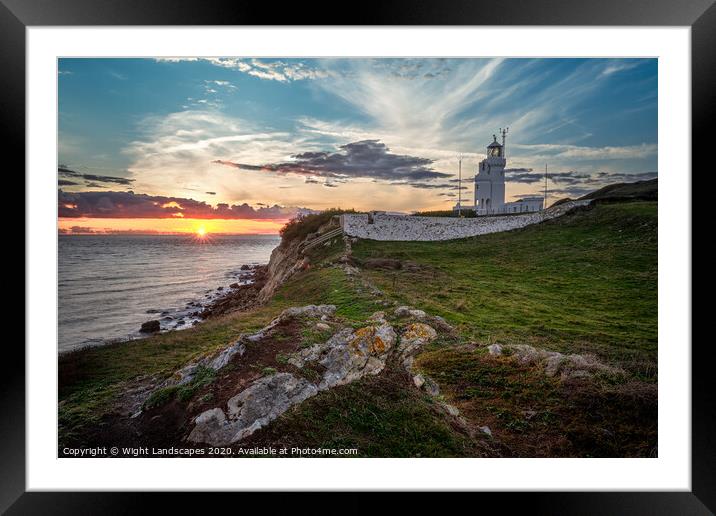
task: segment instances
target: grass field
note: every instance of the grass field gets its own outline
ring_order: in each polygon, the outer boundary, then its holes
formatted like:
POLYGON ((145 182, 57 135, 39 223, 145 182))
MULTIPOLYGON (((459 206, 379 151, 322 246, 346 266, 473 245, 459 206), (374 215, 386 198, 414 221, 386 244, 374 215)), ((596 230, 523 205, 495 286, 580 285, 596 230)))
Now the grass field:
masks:
MULTIPOLYGON (((655 362, 657 345, 657 205, 653 201, 599 205, 594 209, 519 230, 445 242, 391 242, 361 241, 352 247, 356 259, 387 257, 416 262, 424 267, 414 271, 367 271, 371 280, 394 299, 442 316, 458 325, 464 336, 481 342, 525 343, 565 352, 595 352, 610 360, 628 362, 655 362)), ((655 374, 655 370, 644 370, 646 376, 655 374)))
POLYGON ((344 323, 357 326, 387 303, 407 304, 444 317, 458 328, 455 336, 439 339, 418 356, 416 367, 439 382, 443 399, 457 406, 470 427, 490 426, 491 439, 452 425, 435 406, 435 401, 411 388, 395 369, 321 394, 296 407, 250 438, 249 443, 360 447, 361 456, 647 456, 656 454, 657 254, 657 202, 603 204, 556 220, 519 230, 448 242, 389 242, 359 241, 353 245, 353 255, 358 264, 370 258, 396 258, 417 265, 399 270, 366 269, 354 278, 332 263, 342 250, 341 242, 314 250, 311 268, 292 277, 265 306, 246 312, 229 314, 186 330, 158 335, 143 340, 77 352, 60 358, 60 443, 81 442, 89 428, 104 424, 116 401, 128 387, 144 378, 164 378, 197 356, 227 345, 241 333, 261 328, 286 307, 322 303, 335 304, 344 323), (545 377, 538 368, 519 365, 508 357, 492 357, 484 347, 490 343, 523 344, 567 353, 594 354, 605 363, 624 369, 625 375, 574 382, 545 377))

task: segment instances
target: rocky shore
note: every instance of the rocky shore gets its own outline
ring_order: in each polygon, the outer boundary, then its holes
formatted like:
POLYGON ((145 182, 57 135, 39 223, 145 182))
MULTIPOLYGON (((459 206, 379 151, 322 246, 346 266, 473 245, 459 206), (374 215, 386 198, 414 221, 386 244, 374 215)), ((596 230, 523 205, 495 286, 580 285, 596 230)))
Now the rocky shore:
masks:
POLYGON ((248 272, 244 283, 232 283, 216 298, 201 311, 199 315, 203 319, 213 317, 237 310, 244 310, 250 308, 257 302, 259 293, 264 287, 268 279, 268 265, 244 265, 241 269, 248 272))
POLYGON ((253 265, 241 265, 238 280, 226 286, 220 286, 216 289, 207 291, 204 299, 191 301, 186 305, 185 309, 174 312, 153 310, 149 313, 161 314, 161 319, 151 319, 142 323, 139 330, 140 335, 144 336, 155 333, 189 328, 198 324, 203 320, 237 310, 245 310, 254 306, 259 298, 259 294, 266 284, 268 277, 268 265, 253 265))

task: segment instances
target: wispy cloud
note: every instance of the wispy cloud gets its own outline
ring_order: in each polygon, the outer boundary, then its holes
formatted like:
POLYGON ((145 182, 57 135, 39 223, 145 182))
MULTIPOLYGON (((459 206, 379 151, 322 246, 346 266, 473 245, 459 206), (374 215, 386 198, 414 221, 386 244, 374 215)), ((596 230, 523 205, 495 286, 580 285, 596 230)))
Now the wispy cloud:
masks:
POLYGON ((235 70, 262 79, 284 82, 319 79, 328 77, 330 72, 322 69, 310 66, 300 61, 264 60, 253 58, 249 59, 229 57, 185 58, 177 57, 156 58, 157 61, 164 62, 205 61, 219 67, 235 70))
MULTIPOLYGON (((294 153, 298 147, 311 148, 306 140, 286 132, 264 132, 253 123, 214 111, 188 110, 164 116, 145 117, 140 126, 140 138, 132 142, 123 152, 131 161, 128 169, 137 191, 159 195, 168 192, 214 192, 213 196, 231 203, 239 200, 251 202, 270 200, 284 203, 287 196, 278 193, 280 182, 271 184, 261 173, 233 174, 227 173, 211 162, 220 157, 248 163, 260 163, 264 160, 279 161, 294 153)), ((296 202, 300 201, 300 195, 296 194, 296 202)))
MULTIPOLYGON (((549 163, 552 187, 592 187, 625 175, 627 181, 656 166, 657 145, 647 130, 620 140, 607 130, 617 117, 624 126, 654 107, 653 81, 647 73, 637 78, 645 84, 635 88, 633 79, 647 60, 614 59, 280 59, 219 57, 203 58, 165 57, 155 68, 169 72, 170 66, 185 66, 190 79, 177 96, 180 109, 133 116, 138 120, 131 142, 123 148, 122 157, 132 189, 150 195, 172 195, 210 202, 293 205, 342 205, 363 208, 390 206, 395 209, 421 209, 455 193, 458 155, 462 154, 463 189, 470 181, 491 137, 501 127, 508 126, 508 197, 517 197, 541 189, 543 164, 549 163), (632 88, 628 106, 619 105, 625 88, 632 88), (593 108, 609 98, 611 112, 593 108), (334 190, 327 197, 325 187, 334 190)), ((70 156, 67 162, 78 163, 77 156, 94 143, 90 135, 76 142, 64 137, 77 131, 70 123, 61 135, 60 152, 70 156)), ((90 185, 102 190, 114 184, 66 176, 68 191, 90 185)), ((133 88, 139 72, 113 65, 121 74, 131 70, 133 88)), ((636 126, 647 126, 648 118, 641 118, 636 126)))
MULTIPOLYGON (((100 175, 78 172, 60 164, 58 168, 58 175, 61 177, 68 177, 86 180, 96 183, 109 183, 123 185, 130 185, 135 180, 127 178, 112 176, 100 175)), ((61 185, 78 184, 67 180, 61 179, 57 182, 61 185)), ((86 186, 90 186, 89 182, 86 186)))
POLYGON ((68 218, 149 218, 235 219, 274 219, 285 220, 294 217, 300 208, 283 207, 278 205, 255 208, 246 203, 232 205, 221 203, 214 207, 204 202, 197 201, 193 199, 168 196, 154 196, 129 192, 110 191, 106 192, 66 192, 58 190, 59 217, 68 218))

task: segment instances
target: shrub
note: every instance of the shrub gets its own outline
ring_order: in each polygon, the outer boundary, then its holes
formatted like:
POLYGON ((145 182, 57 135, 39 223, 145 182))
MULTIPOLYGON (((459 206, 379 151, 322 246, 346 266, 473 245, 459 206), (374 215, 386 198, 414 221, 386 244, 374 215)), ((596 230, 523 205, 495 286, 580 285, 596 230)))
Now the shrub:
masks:
POLYGON ((333 216, 348 213, 355 213, 355 210, 345 210, 338 208, 332 208, 319 213, 303 215, 290 220, 280 231, 282 239, 281 245, 285 247, 289 243, 297 239, 302 240, 311 233, 315 232, 322 226, 330 221, 333 216))

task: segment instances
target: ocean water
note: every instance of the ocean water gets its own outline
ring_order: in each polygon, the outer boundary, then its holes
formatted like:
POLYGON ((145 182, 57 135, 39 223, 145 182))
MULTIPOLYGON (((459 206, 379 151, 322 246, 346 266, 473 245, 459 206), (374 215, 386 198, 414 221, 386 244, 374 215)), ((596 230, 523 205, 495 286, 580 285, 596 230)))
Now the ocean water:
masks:
POLYGON ((219 287, 225 289, 232 283, 249 281, 247 271, 242 271, 240 266, 268 263, 271 251, 279 244, 280 238, 274 235, 242 236, 213 235, 201 242, 192 236, 164 235, 109 235, 59 235, 58 258, 59 352, 142 336, 138 331, 142 323, 159 318, 162 331, 189 327, 197 322, 196 312, 221 294, 219 287))

